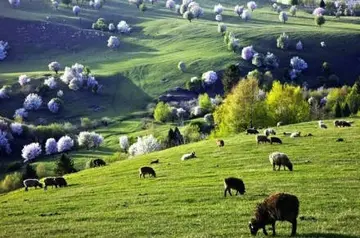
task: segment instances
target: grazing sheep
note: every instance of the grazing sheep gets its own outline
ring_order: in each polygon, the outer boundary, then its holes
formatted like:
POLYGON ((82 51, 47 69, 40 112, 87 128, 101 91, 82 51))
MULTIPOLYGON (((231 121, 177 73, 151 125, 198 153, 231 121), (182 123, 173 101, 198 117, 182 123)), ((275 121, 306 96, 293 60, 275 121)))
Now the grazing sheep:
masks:
POLYGON ((277 127, 279 127, 283 125, 283 121, 282 123, 281 121, 277 123, 277 127))
POLYGON ((107 165, 106 164, 106 162, 104 160, 100 159, 94 159, 93 162, 94 167, 99 167, 107 165))
POLYGON ((270 142, 271 144, 275 143, 282 144, 282 142, 280 138, 276 137, 272 137, 270 138, 270 142))
POLYGON ((259 131, 253 128, 250 128, 246 130, 246 134, 248 135, 249 134, 259 134, 259 131))
POLYGON ((293 138, 300 137, 301 136, 301 132, 294 132, 292 133, 291 133, 290 137, 293 138))
POLYGON ((274 237, 276 234, 275 229, 275 225, 276 221, 289 221, 292 225, 292 229, 291 236, 295 236, 297 227, 297 219, 299 212, 299 201, 297 197, 293 195, 284 193, 278 193, 271 195, 267 198, 261 203, 257 205, 255 212, 255 218, 251 219, 249 223, 249 228, 252 235, 256 235, 258 230, 262 228, 264 235, 268 235, 265 226, 271 224, 274 237))
POLYGON ((49 186, 53 187, 54 185, 56 189, 57 188, 57 184, 55 178, 56 177, 47 177, 49 178, 45 178, 44 181, 45 187, 44 185, 44 190, 47 190, 48 185, 49 186))
POLYGON ((55 178, 56 184, 60 187, 66 187, 67 185, 67 181, 62 177, 57 177, 55 178))
POLYGON ((275 135, 276 135, 276 133, 274 129, 270 128, 264 130, 264 135, 269 136, 270 134, 275 135))
POLYGON ((220 147, 224 147, 224 141, 220 139, 219 138, 216 142, 217 146, 220 147))
POLYGON ((335 127, 351 127, 351 124, 354 122, 349 122, 341 120, 339 121, 340 120, 335 120, 334 123, 335 127))
POLYGON ((237 190, 236 191, 236 195, 238 195, 238 193, 242 195, 245 193, 245 186, 242 180, 237 178, 231 177, 224 179, 224 186, 225 188, 224 193, 224 197, 226 197, 227 191, 232 197, 231 189, 237 190))
POLYGON ((145 177, 146 176, 144 175, 149 174, 149 176, 156 177, 156 174, 153 168, 149 167, 144 166, 146 167, 141 167, 139 170, 139 175, 141 179, 142 175, 144 179, 145 177))
POLYGON ((27 179, 23 181, 23 184, 25 188, 25 191, 28 191, 28 188, 31 187, 35 187, 35 189, 38 187, 42 188, 43 186, 42 182, 41 184, 40 181, 37 179, 27 179))
POLYGON ((195 154, 195 152, 191 152, 193 153, 185 154, 183 155, 181 159, 183 161, 188 160, 193 158, 197 158, 195 154))
POLYGON ((291 132, 284 132, 282 133, 286 136, 289 136, 293 133, 291 132))
POLYGON ((257 144, 264 143, 268 143, 266 142, 271 143, 269 139, 268 140, 267 136, 263 135, 257 135, 256 138, 257 144))
POLYGON ((304 136, 306 137, 312 137, 314 135, 310 133, 309 133, 304 136))
POLYGON ((280 170, 281 166, 283 166, 285 171, 285 167, 286 167, 291 171, 293 171, 293 166, 290 160, 286 154, 278 152, 274 152, 269 155, 269 160, 270 162, 273 166, 273 170, 275 171, 275 167, 276 165, 280 167, 278 167, 278 171, 280 170))
POLYGON ((338 142, 344 142, 344 139, 343 138, 339 138, 335 141, 338 142))
POLYGON ((151 161, 150 164, 158 164, 159 163, 159 159, 158 159, 151 161))
POLYGON ((327 129, 327 127, 321 119, 318 123, 319 127, 320 128, 327 129))

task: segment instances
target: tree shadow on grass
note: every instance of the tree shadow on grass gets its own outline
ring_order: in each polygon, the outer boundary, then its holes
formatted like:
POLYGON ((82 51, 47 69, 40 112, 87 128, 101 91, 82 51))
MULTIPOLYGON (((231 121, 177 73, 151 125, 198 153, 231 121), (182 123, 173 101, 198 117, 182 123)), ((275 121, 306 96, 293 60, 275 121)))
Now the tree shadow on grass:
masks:
POLYGON ((295 237, 318 238, 355 238, 359 236, 349 235, 342 234, 330 233, 310 233, 306 234, 301 234, 298 236, 295 237))

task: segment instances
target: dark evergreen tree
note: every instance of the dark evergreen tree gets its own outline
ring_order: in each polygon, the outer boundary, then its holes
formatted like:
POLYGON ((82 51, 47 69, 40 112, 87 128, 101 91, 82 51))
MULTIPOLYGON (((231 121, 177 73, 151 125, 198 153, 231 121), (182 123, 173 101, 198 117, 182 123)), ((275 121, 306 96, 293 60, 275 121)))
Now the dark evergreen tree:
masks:
POLYGON ((343 108, 342 111, 342 116, 344 117, 348 117, 352 114, 351 113, 348 103, 345 103, 343 108))
POLYGON ((337 101, 334 107, 334 113, 336 118, 340 118, 342 115, 342 111, 341 106, 339 102, 340 101, 337 101))
POLYGON ((175 146, 174 140, 175 136, 174 132, 171 127, 168 132, 167 143, 167 147, 170 147, 168 148, 175 146))
POLYGON ((240 72, 239 67, 238 67, 235 65, 230 65, 230 66, 226 68, 222 79, 222 82, 224 89, 225 94, 228 94, 235 85, 239 82, 240 78, 240 72))
POLYGON ((68 155, 63 153, 59 159, 58 160, 56 164, 55 171, 56 174, 61 176, 65 174, 76 172, 73 161, 68 155))
POLYGON ((293 5, 298 5, 299 3, 299 1, 297 0, 292 0, 290 1, 291 5, 295 6, 293 5))
POLYGON ((177 145, 180 145, 184 144, 184 139, 178 128, 179 127, 176 127, 174 133, 177 141, 177 145))
POLYGON ((324 1, 325 0, 321 0, 319 7, 320 5, 320 7, 325 9, 326 5, 324 1))
POLYGON ((23 169, 22 174, 22 178, 23 180, 28 179, 37 179, 38 177, 36 171, 30 164, 26 164, 23 169))

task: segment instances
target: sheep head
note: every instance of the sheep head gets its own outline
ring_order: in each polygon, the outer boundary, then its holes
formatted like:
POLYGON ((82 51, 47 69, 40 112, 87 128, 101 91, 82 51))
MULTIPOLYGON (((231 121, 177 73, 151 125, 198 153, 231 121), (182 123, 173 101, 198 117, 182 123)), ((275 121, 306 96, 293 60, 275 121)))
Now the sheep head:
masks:
POLYGON ((290 171, 293 171, 293 166, 291 162, 289 162, 289 164, 287 166, 290 171))
POLYGON ((250 233, 254 236, 256 236, 257 233, 260 228, 261 228, 256 220, 257 219, 251 219, 250 223, 249 221, 249 225, 250 233))
POLYGON ((197 158, 195 154, 195 152, 192 152, 191 154, 192 158, 197 158))

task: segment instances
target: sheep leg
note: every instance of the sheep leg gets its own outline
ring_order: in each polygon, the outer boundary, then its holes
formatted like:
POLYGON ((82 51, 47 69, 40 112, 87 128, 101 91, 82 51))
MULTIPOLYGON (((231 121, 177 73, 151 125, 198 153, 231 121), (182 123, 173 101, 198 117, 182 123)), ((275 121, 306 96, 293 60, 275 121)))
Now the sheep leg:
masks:
POLYGON ((281 165, 279 165, 278 170, 279 171, 280 171, 281 165))
POLYGON ((232 196, 231 189, 232 188, 228 188, 228 193, 229 191, 230 196, 232 196))
POLYGON ((235 196, 239 194, 239 191, 237 189, 235 196))
POLYGON ((227 189, 229 188, 225 188, 224 193, 224 197, 226 197, 227 189))
POLYGON ((47 185, 45 185, 44 188, 45 192, 47 189, 47 185))
POLYGON ((276 235, 275 226, 275 220, 272 224, 273 237, 274 236, 276 235))
POLYGON ((139 176, 141 180, 142 175, 141 172, 139 175, 139 176))
POLYGON ((283 164, 284 170, 285 171, 286 170, 286 166, 284 165, 283 164))
POLYGON ((28 187, 25 187, 25 191, 28 191, 28 187))
POLYGON ((297 220, 295 219, 292 223, 292 231, 291 236, 295 236, 296 235, 297 225, 297 220))
POLYGON ((273 163, 273 171, 275 171, 275 163, 273 163))

